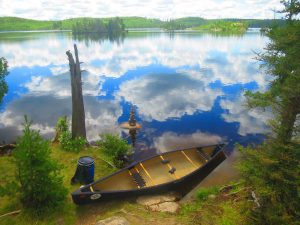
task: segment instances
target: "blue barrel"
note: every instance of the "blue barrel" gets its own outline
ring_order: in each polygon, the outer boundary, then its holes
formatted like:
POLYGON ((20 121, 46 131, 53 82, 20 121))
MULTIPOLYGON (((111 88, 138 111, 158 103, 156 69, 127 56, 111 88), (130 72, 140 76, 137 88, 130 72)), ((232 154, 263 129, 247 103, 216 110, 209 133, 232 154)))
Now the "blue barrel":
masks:
POLYGON ((84 156, 79 158, 76 171, 71 181, 72 184, 80 182, 78 183, 82 184, 88 184, 93 182, 94 180, 94 160, 92 157, 86 156, 84 156))

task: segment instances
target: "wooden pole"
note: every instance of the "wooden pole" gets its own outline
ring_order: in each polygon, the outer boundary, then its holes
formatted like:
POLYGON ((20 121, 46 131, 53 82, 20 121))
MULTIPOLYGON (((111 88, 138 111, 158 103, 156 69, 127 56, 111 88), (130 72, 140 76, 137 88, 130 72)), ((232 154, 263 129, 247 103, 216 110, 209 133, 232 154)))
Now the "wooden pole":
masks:
POLYGON ((75 61, 72 54, 69 49, 66 53, 68 57, 70 69, 71 84, 72 100, 72 138, 78 137, 82 137, 86 139, 85 117, 84 103, 83 100, 82 89, 81 72, 79 59, 78 54, 78 50, 76 44, 74 44, 75 57, 75 61))

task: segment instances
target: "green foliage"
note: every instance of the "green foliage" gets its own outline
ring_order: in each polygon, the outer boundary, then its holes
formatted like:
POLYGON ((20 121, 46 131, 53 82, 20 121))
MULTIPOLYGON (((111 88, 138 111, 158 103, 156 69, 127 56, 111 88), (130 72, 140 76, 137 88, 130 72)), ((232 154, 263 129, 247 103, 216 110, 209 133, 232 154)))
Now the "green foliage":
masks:
POLYGON ((196 17, 183 17, 185 18, 180 18, 172 20, 177 24, 179 24, 183 27, 188 28, 202 25, 206 23, 207 23, 208 20, 202 19, 204 18, 196 17))
POLYGON ((0 57, 0 103, 1 103, 3 98, 6 93, 7 93, 8 89, 7 82, 6 84, 5 78, 8 74, 8 69, 7 71, 8 65, 6 59, 2 57, 1 59, 0 57))
POLYGON ((42 21, 27 19, 23 18, 11 17, 1 17, 0 20, 0 30, 8 31, 27 30, 46 30, 53 29, 53 21, 42 21))
MULTIPOLYGON (((246 95, 248 101, 248 105, 250 108, 259 107, 271 107, 274 114, 275 119, 272 123, 273 130, 277 139, 284 143, 288 142, 293 138, 298 136, 297 130, 299 130, 299 123, 296 124, 297 116, 300 112, 300 61, 298 61, 300 49, 300 20, 289 20, 283 27, 275 26, 268 30, 267 29, 266 35, 270 38, 271 42, 268 44, 263 53, 259 54, 258 59, 262 61, 262 65, 268 74, 273 76, 273 79, 268 90, 262 93, 260 92, 255 93, 247 92, 246 95)), ((299 1, 294 2, 299 4, 299 1)))
POLYGON ((262 108, 271 107, 274 114, 275 119, 270 122, 275 138, 267 141, 261 146, 256 149, 252 149, 248 148, 243 150, 243 160, 239 167, 245 178, 247 184, 251 186, 259 197, 262 206, 255 211, 250 211, 250 217, 255 219, 261 223, 274 224, 296 224, 300 217, 297 211, 300 207, 299 182, 300 169, 299 171, 300 148, 299 144, 295 140, 298 136, 297 131, 299 127, 297 123, 297 116, 300 112, 300 61, 295 59, 299 58, 300 44, 300 24, 298 20, 293 21, 292 18, 295 13, 294 6, 290 7, 292 3, 297 3, 300 9, 299 1, 284 1, 286 9, 283 11, 288 12, 288 21, 283 27, 275 26, 265 32, 271 41, 266 48, 264 53, 259 55, 259 59, 261 60, 266 71, 274 77, 268 90, 263 93, 259 92, 255 93, 247 92, 246 95, 249 108, 261 107, 262 108))
POLYGON ((209 195, 213 195, 217 194, 219 190, 218 191, 218 187, 214 186, 216 187, 203 188, 199 189, 197 193, 197 198, 200 200, 207 200, 209 195))
POLYGON ((56 125, 56 136, 63 150, 71 152, 77 152, 77 153, 82 150, 85 146, 87 144, 85 139, 81 137, 77 137, 74 139, 72 139, 72 135, 69 129, 69 126, 68 121, 66 116, 61 116, 63 117, 59 117, 59 118, 56 125))
POLYGON ((39 215, 44 213, 62 204, 66 196, 67 192, 63 185, 63 179, 60 173, 61 168, 50 156, 51 150, 50 152, 49 142, 43 139, 40 135, 38 131, 32 130, 30 129, 31 123, 25 118, 23 136, 18 139, 16 148, 13 155, 15 160, 16 168, 16 177, 20 196, 20 200, 26 210, 29 210, 31 213, 39 215))
POLYGON ((300 196, 299 192, 300 182, 300 169, 299 165, 300 157, 299 133, 297 131, 300 125, 297 121, 300 111, 300 63, 299 59, 300 45, 300 22, 292 19, 300 11, 300 4, 299 0, 283 1, 288 20, 283 27, 275 26, 266 31, 266 35, 270 38, 270 42, 263 53, 258 56, 261 61, 268 74, 272 75, 273 79, 267 92, 246 93, 247 102, 249 108, 254 108, 258 107, 263 108, 270 107, 274 115, 275 119, 269 122, 273 129, 273 137, 268 139, 260 146, 255 149, 247 148, 242 150, 243 159, 240 164, 239 168, 245 180, 246 184, 252 188, 258 197, 261 206, 252 211, 248 205, 249 218, 255 218, 248 223, 251 224, 255 223, 260 224, 299 224, 300 218, 299 210, 300 206, 300 196), (298 12, 294 7, 298 5, 298 12))
POLYGON ((248 29, 248 25, 246 23, 240 22, 233 22, 229 21, 217 20, 218 21, 209 22, 203 25, 196 27, 192 28, 195 30, 208 30, 214 32, 220 32, 237 33, 244 33, 248 29))
POLYGON ((62 133, 68 131, 69 129, 68 121, 66 116, 61 116, 63 117, 59 117, 58 122, 57 120, 56 126, 55 128, 57 133, 62 133))
POLYGON ((158 19, 154 19, 139 17, 122 17, 122 19, 126 28, 157 28, 161 27, 162 23, 163 23, 162 21, 158 19))
MULTIPOLYGON (((91 30, 100 30, 104 29, 103 26, 108 24, 109 20, 116 19, 114 18, 77 18, 67 19, 59 21, 42 21, 13 17, 0 17, 0 30, 49 30, 53 29, 58 30, 71 30, 76 29, 77 24, 87 24, 89 27, 89 23, 94 24, 98 24, 91 30)), ((244 23, 249 25, 249 27, 266 27, 273 24, 282 25, 286 24, 284 20, 266 20, 232 19, 210 20, 205 19, 198 17, 186 17, 184 18, 179 18, 173 20, 175 24, 180 25, 180 29, 184 28, 188 28, 200 26, 218 21, 230 22, 235 23, 244 23)), ((119 19, 123 21, 124 27, 129 28, 164 28, 168 22, 162 21, 158 19, 154 19, 139 17, 120 17, 119 19)))
POLYGON ((110 134, 106 134, 101 136, 101 141, 96 142, 101 148, 106 155, 113 161, 114 165, 120 168, 124 166, 124 157, 132 153, 131 146, 127 144, 128 143, 117 135, 110 134))
MULTIPOLYGON (((234 195, 229 195, 229 190, 224 191, 219 191, 221 187, 216 186, 208 188, 203 188, 199 189, 196 193, 196 200, 183 205, 179 214, 182 219, 183 224, 193 224, 206 225, 210 224, 219 225, 234 225, 245 224, 244 219, 245 215, 243 215, 240 209, 242 201, 241 202, 242 196, 241 191, 234 195), (210 198, 207 196, 214 195, 214 197, 210 198)), ((237 188, 238 184, 233 184, 233 186, 229 185, 228 186, 237 188)))
MULTIPOLYGON (((262 223, 269 224, 297 224, 297 221, 300 221, 300 216, 298 210, 300 207, 300 169, 299 165, 300 153, 300 143, 292 143, 285 145, 272 140, 266 142, 261 146, 256 149, 246 148, 242 150, 243 159, 239 165, 239 168, 246 182, 246 186, 248 185, 252 187, 259 199, 261 206, 254 211, 250 210, 251 217, 255 218, 262 223)), ((249 224, 253 224, 254 221, 250 221, 249 224)))
POLYGON ((165 22, 163 26, 164 29, 170 31, 178 30, 182 30, 186 28, 186 26, 185 26, 181 23, 177 21, 173 20, 168 20, 170 21, 165 22))
POLYGON ((79 22, 74 23, 72 26, 72 32, 76 34, 83 33, 96 33, 101 34, 106 33, 110 34, 121 33, 125 31, 125 26, 122 19, 118 18, 111 18, 113 19, 109 19, 106 23, 104 20, 98 19, 86 19, 79 22))
POLYGON ((86 144, 86 140, 82 137, 77 137, 74 139, 72 139, 72 136, 70 131, 65 131, 61 133, 59 137, 59 141, 63 150, 71 152, 79 152, 84 148, 86 144))
POLYGON ((285 13, 286 14, 286 18, 289 20, 290 20, 295 16, 300 13, 300 4, 299 0, 281 0, 280 2, 284 5, 285 9, 281 11, 281 13, 285 13))

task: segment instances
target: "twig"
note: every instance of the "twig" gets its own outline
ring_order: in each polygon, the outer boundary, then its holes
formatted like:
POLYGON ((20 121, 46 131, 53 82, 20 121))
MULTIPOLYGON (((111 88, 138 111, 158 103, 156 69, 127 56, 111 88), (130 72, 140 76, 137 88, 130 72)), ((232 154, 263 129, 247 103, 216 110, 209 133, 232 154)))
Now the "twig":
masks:
POLYGON ((99 159, 105 162, 111 166, 112 168, 117 169, 117 167, 108 161, 100 157, 96 157, 99 159))
POLYGON ((256 196, 254 191, 251 191, 251 195, 254 200, 254 201, 259 209, 260 205, 258 198, 256 196))
POLYGON ((231 189, 235 186, 237 186, 241 184, 243 182, 237 182, 237 183, 226 185, 225 185, 219 189, 219 192, 225 191, 227 189, 231 189))
POLYGON ((11 215, 19 214, 21 211, 22 210, 18 210, 11 212, 1 215, 0 218, 11 215))
POLYGON ((245 188, 241 188, 241 189, 231 193, 225 194, 223 195, 227 197, 229 196, 234 195, 235 195, 242 191, 247 190, 251 187, 243 187, 245 188))

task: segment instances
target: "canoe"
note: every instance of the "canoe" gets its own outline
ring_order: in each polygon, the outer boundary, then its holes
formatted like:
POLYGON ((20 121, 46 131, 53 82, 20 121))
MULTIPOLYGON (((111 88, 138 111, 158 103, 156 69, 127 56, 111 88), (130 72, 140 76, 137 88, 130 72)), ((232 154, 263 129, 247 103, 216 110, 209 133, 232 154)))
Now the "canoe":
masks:
POLYGON ((226 159, 223 149, 224 145, 219 143, 218 145, 214 145, 185 149, 177 150, 160 154, 134 163, 129 166, 118 171, 110 175, 100 179, 90 184, 83 186, 72 193, 72 199, 75 204, 83 204, 114 199, 166 192, 170 191, 174 191, 184 195, 188 193, 191 190, 222 162, 226 159))

